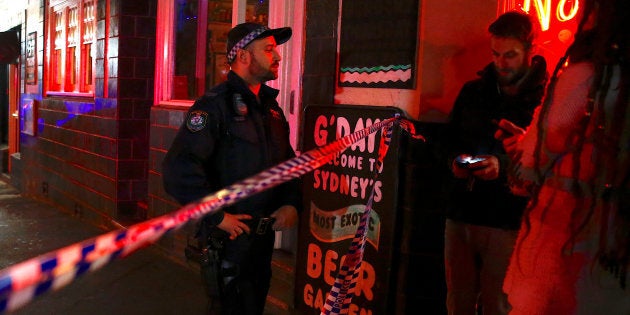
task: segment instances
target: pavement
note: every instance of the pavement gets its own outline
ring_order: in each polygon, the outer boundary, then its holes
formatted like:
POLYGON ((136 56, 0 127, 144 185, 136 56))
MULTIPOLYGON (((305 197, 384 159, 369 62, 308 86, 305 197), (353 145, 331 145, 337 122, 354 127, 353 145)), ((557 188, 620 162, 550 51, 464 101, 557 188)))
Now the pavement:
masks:
MULTIPOLYGON (((200 277, 194 268, 174 261, 154 246, 149 246, 136 252, 125 258, 115 260, 95 272, 87 273, 60 290, 43 294, 21 308, 9 314, 30 315, 47 314, 84 314, 95 315, 108 314, 204 314, 206 302, 200 277)), ((107 232, 51 206, 23 196, 0 176, 0 270, 12 265, 63 247, 103 234, 107 232)))

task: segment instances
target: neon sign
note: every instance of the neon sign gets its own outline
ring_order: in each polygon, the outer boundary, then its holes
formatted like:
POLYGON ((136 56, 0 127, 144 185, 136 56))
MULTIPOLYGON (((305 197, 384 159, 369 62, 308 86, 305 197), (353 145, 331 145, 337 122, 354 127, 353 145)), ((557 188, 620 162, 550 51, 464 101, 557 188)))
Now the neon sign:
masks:
MULTIPOLYGON (((551 17, 551 0, 524 0, 523 2, 522 9, 529 14, 531 9, 532 1, 536 10, 537 17, 540 23, 542 31, 546 31, 549 30, 551 17)), ((577 14, 579 7, 579 0, 560 0, 556 7, 556 19, 561 22, 572 20, 577 14), (567 11, 567 3, 569 5, 567 11)))
POLYGON ((584 1, 576 0, 498 0, 501 13, 515 10, 525 12, 540 24, 539 33, 536 37, 536 54, 542 55, 547 60, 548 68, 553 69, 556 63, 558 62, 574 39, 574 34, 577 29, 580 11, 584 1))
POLYGON ((556 16, 559 21, 567 21, 573 19, 577 14, 579 7, 579 1, 577 0, 574 1, 568 14, 567 15, 565 9, 566 0, 561 0, 561 1, 557 8, 556 12, 556 16))

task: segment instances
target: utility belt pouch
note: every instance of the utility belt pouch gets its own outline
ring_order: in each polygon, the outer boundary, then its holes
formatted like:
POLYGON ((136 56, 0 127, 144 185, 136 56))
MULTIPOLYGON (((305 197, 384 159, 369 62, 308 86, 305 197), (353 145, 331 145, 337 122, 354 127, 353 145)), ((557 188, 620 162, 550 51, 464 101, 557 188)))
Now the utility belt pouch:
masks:
POLYGON ((209 264, 218 259, 219 251, 223 248, 226 234, 218 228, 209 226, 202 222, 199 227, 195 237, 197 241, 197 246, 188 243, 184 250, 185 257, 189 260, 197 262, 202 266, 209 264))
POLYGON ((206 248, 202 250, 203 256, 202 260, 200 262, 202 279, 205 285, 207 295, 211 297, 218 297, 220 294, 220 286, 219 282, 220 276, 220 266, 218 254, 217 250, 206 247, 206 248))
POLYGON ((274 222, 275 222, 275 218, 269 217, 264 217, 259 219, 256 225, 255 232, 259 235, 263 235, 270 231, 274 222))
POLYGON ((204 286, 209 297, 219 297, 220 289, 219 279, 223 278, 220 275, 221 270, 220 265, 220 251, 223 247, 225 235, 220 229, 207 225, 202 221, 196 234, 198 246, 188 244, 185 250, 185 254, 188 259, 198 262, 200 265, 200 270, 204 286))

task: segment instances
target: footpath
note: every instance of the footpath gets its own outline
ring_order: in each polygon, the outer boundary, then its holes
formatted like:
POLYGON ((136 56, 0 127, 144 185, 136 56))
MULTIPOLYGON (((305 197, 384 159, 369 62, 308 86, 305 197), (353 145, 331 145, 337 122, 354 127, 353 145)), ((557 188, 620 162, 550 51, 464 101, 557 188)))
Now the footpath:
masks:
MULTIPOLYGON (((11 314, 27 315, 62 314, 66 315, 83 314, 95 315, 128 314, 204 314, 206 301, 201 280, 194 268, 182 265, 169 258, 152 245, 134 253, 128 257, 114 260, 99 270, 85 274, 58 291, 45 293, 11 314)), ((19 192, 0 177, 0 270, 4 268, 40 255, 96 236, 107 232, 80 220, 49 205, 21 196, 19 192)))

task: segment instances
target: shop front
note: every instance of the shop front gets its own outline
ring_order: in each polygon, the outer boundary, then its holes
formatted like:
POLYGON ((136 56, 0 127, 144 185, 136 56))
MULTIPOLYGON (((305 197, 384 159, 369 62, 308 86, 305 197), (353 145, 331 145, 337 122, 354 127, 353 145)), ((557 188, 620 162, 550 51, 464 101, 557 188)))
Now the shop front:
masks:
MULTIPOLYGON (((327 117, 338 109, 375 107, 388 114, 393 109, 437 129, 445 121, 460 87, 491 59, 486 36, 487 24, 504 11, 522 10, 534 17, 541 27, 540 49, 551 69, 571 41, 579 13, 578 0, 501 0, 490 2, 453 0, 389 1, 227 0, 44 0, 19 2, 0 23, 0 32, 14 31, 19 35, 20 57, 2 65, 0 87, 8 92, 2 106, 3 141, 0 146, 2 172, 23 194, 43 200, 100 227, 117 228, 170 212, 180 207, 162 189, 161 163, 190 105, 208 89, 223 80, 229 69, 225 60, 226 32, 237 23, 248 21, 275 27, 292 26, 293 39, 279 47, 282 60, 279 79, 268 83, 281 91, 278 100, 290 124, 292 144, 299 153, 313 146, 305 133, 311 132, 310 117, 314 111, 327 117)), ((387 201, 412 232, 394 237, 395 220, 381 229, 379 250, 393 246, 386 254, 388 260, 396 253, 408 256, 394 275, 374 257, 375 244, 368 245, 368 262, 375 272, 367 271, 365 281, 387 279, 386 287, 363 291, 360 298, 367 299, 370 293, 385 292, 384 305, 401 304, 414 299, 425 299, 439 311, 442 301, 428 286, 419 289, 404 276, 430 277, 441 291, 441 242, 439 199, 408 202, 416 196, 401 192, 387 201), (415 273, 414 264, 428 270, 440 270, 431 275, 415 273), (404 291, 392 291, 393 283, 403 285, 404 291)), ((301 230, 280 234, 277 248, 286 258, 274 261, 274 272, 290 287, 271 300, 279 313, 295 308, 314 310, 318 307, 317 297, 330 289, 323 273, 297 276, 311 263, 326 265, 326 255, 337 265, 344 248, 329 249, 301 230), (321 260, 309 262, 304 253, 321 254, 321 260)), ((419 162, 420 173, 404 172, 397 178, 386 178, 389 187, 413 181, 419 187, 431 187, 432 159, 424 155, 431 147, 423 147, 419 154, 428 160, 419 162), (419 178, 401 179, 411 173, 419 178)), ((176 259, 184 261, 183 251, 192 234, 187 228, 162 238, 158 244, 176 259)), ((329 196, 320 191, 311 197, 317 210, 336 211, 348 205, 322 205, 329 196)), ((381 305, 367 303, 364 309, 380 310, 381 305)), ((407 167, 413 163, 410 158, 400 166, 407 167)), ((0 8, 6 9, 8 1, 0 1, 0 8)), ((353 125, 360 114, 353 114, 353 125)))

